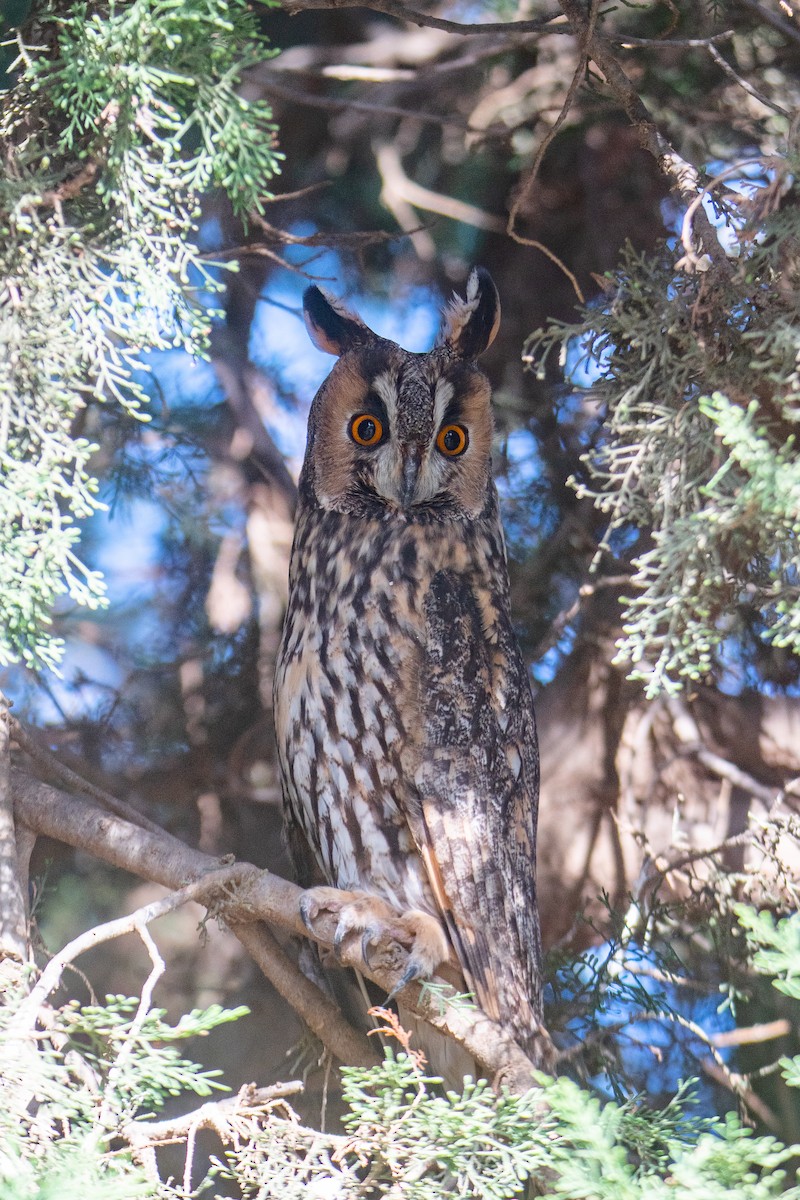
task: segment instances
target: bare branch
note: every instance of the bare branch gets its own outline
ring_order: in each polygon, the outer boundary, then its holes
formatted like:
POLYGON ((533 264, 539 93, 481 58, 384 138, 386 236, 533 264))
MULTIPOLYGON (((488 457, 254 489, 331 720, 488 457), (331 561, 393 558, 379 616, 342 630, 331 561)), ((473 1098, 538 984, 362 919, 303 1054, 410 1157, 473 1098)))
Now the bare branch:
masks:
MULTIPOLYGON (((39 833, 76 846, 104 861, 169 887, 200 880, 211 870, 219 869, 218 860, 188 847, 164 831, 158 837, 76 798, 70 802, 62 793, 18 771, 11 772, 15 804, 23 822, 39 833)), ((537 1062, 533 1064, 502 1027, 477 1010, 466 1011, 451 1004, 442 1013, 438 1004, 415 983, 402 990, 400 1001, 446 1035, 456 1039, 490 1076, 521 1092, 534 1084, 534 1066, 548 1066, 552 1060, 552 1046, 545 1030, 540 1030, 537 1062)), ((225 900, 225 919, 242 935, 241 925, 260 919, 300 936, 311 937, 329 949, 333 947, 337 919, 333 914, 321 913, 313 934, 309 934, 300 914, 301 889, 286 880, 246 864, 238 864, 242 874, 235 895, 225 900)), ((259 964, 282 995, 288 979, 297 990, 286 997, 333 1053, 344 1061, 354 1061, 343 1048, 342 1038, 359 1038, 327 997, 308 981, 285 954, 259 935, 269 962, 259 964), (313 998, 313 1008, 306 1004, 309 993, 313 998), (283 986, 278 976, 284 971, 283 986)), ((396 944, 377 948, 367 968, 361 956, 359 938, 343 946, 339 960, 370 978, 388 993, 398 985, 406 964, 406 953, 396 944)), ((370 1046, 361 1061, 374 1062, 374 1052, 370 1046)), ((244 934, 250 944, 256 939, 244 934)))
POLYGON ((741 5, 793 41, 800 45, 800 31, 796 28, 784 17, 771 11, 758 0, 738 0, 741 5))
POLYGON ((463 23, 444 19, 413 9, 407 8, 396 0, 369 0, 368 4, 362 0, 287 0, 282 7, 292 15, 311 9, 338 9, 358 7, 385 14, 414 25, 436 29, 464 36, 471 36, 491 34, 523 34, 565 32, 559 25, 552 24, 561 20, 561 14, 557 12, 534 19, 505 22, 463 23))
POLYGON ((0 960, 11 959, 17 962, 24 962, 28 954, 27 935, 26 906, 19 880, 19 860, 13 808, 13 799, 10 784, 10 734, 11 718, 5 696, 0 692, 0 960))
POLYGON ((49 774, 69 789, 96 801, 104 808, 133 823, 156 833, 161 832, 161 827, 140 812, 133 806, 119 799, 86 779, 65 765, 39 742, 37 738, 14 717, 9 717, 14 740, 35 762, 46 769, 49 774))
POLYGON ((711 751, 704 745, 699 728, 684 702, 676 698, 670 698, 667 703, 676 735, 686 754, 691 754, 709 770, 720 778, 728 779, 734 786, 740 787, 770 807, 780 798, 781 793, 762 784, 746 772, 737 767, 732 763, 711 751))
POLYGON ((792 115, 785 109, 758 91, 750 82, 739 75, 736 71, 719 52, 714 44, 707 46, 709 55, 726 75, 758 102, 783 116, 788 118, 792 115))
POLYGON ((781 1018, 773 1021, 746 1027, 736 1028, 711 1035, 710 1040, 716 1047, 721 1048, 739 1045, 761 1043, 787 1036, 792 1032, 792 1024, 786 1019, 781 1018))
POLYGON ((580 34, 580 53, 577 65, 559 113, 538 147, 532 164, 515 197, 510 210, 507 225, 507 233, 518 243, 537 248, 559 267, 570 281, 580 304, 585 302, 585 297, 574 274, 557 255, 537 239, 526 238, 515 230, 516 220, 521 206, 528 200, 538 175, 545 153, 566 119, 574 101, 579 86, 588 65, 588 47, 594 32, 597 16, 599 0, 591 0, 589 17, 580 34))
MULTIPOLYGON (((651 153, 685 203, 690 203, 701 189, 698 170, 680 155, 659 129, 635 87, 612 53, 609 41, 595 30, 589 31, 589 22, 580 0, 560 0, 562 9, 575 33, 584 37, 583 48, 603 74, 612 93, 631 122, 638 135, 641 145, 651 153)), ((729 270, 726 256, 705 213, 700 209, 697 220, 705 250, 720 269, 729 270)))
POLYGON ((300 1081, 289 1081, 259 1088, 251 1084, 243 1087, 236 1096, 205 1103, 197 1109, 183 1115, 159 1120, 130 1122, 122 1129, 122 1134, 131 1145, 137 1148, 161 1145, 185 1139, 192 1129, 210 1128, 218 1133, 222 1139, 226 1141, 226 1135, 239 1120, 260 1115, 287 1097, 304 1092, 304 1084, 300 1081))
MULTIPOLYGON (((277 71, 267 75, 262 75, 260 84, 267 93, 296 104, 303 106, 335 111, 345 110, 398 118, 411 119, 444 127, 454 127, 464 130, 468 130, 467 122, 460 118, 443 116, 421 110, 413 110, 390 105, 385 105, 348 98, 316 95, 288 87, 276 80, 277 71)), ((281 73, 284 77, 289 73, 283 70, 281 73)), ((487 136, 484 131, 475 131, 487 136)))
MULTIPOLYGON (((40 1009, 50 994, 59 986, 64 969, 78 957, 96 946, 132 932, 142 933, 151 922, 191 900, 197 900, 225 885, 241 881, 242 871, 237 867, 229 867, 205 876, 196 882, 138 909, 127 915, 91 928, 70 942, 48 962, 36 984, 13 1018, 10 1028, 17 1037, 34 1030, 40 1009)), ((151 940, 146 944, 158 976, 163 972, 163 963, 155 950, 156 957, 151 956, 154 945, 151 940)), ((142 994, 143 999, 153 993, 149 979, 142 994)))

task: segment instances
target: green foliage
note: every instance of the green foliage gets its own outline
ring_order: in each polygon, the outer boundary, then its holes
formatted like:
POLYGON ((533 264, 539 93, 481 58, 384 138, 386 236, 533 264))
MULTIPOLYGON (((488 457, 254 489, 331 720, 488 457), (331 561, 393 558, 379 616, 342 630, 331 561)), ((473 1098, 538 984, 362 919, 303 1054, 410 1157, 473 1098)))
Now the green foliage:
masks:
POLYGON ((34 1043, 26 1033, 21 1038, 12 1023, 24 996, 7 988, 0 1011, 0 1073, 3 1079, 3 1102, 0 1106, 0 1194, 6 1200, 130 1200, 142 1196, 177 1197, 178 1191, 154 1181, 133 1156, 126 1133, 132 1121, 162 1107, 168 1097, 190 1092, 203 1097, 224 1086, 216 1082, 216 1074, 181 1056, 173 1043, 201 1035, 246 1013, 247 1009, 225 1010, 217 1006, 184 1015, 174 1027, 160 1010, 151 1010, 137 1019, 140 1000, 117 996, 106 997, 106 1004, 81 1007, 74 1002, 49 1012, 46 1032, 34 1043))
POLYGON ((686 256, 682 244, 651 259, 628 252, 601 302, 585 309, 580 323, 539 332, 529 342, 528 359, 542 373, 553 348, 593 364, 600 377, 585 389, 604 415, 603 426, 584 457, 588 475, 574 484, 609 520, 599 555, 630 556, 632 592, 624 602, 624 637, 618 645, 618 661, 630 664, 632 677, 646 681, 648 697, 678 689, 684 679, 702 680, 719 668, 722 644, 739 645, 757 655, 760 642, 800 653, 800 456, 797 449, 800 430, 800 333, 796 318, 800 280, 796 256, 800 227, 800 209, 791 195, 792 177, 780 168, 762 203, 741 200, 728 210, 729 257, 718 263, 686 256), (785 192, 780 209, 774 198, 785 192))
MULTIPOLYGON (((773 976, 773 987, 795 1000, 800 1000, 800 913, 777 920, 767 910, 759 913, 745 905, 738 905, 736 909, 741 926, 745 931, 752 954, 753 969, 760 973, 773 976)), ((789 1087, 800 1088, 800 1055, 781 1059, 782 1074, 789 1087)))
POLYGON ((110 399, 144 420, 146 351, 178 346, 198 355, 206 347, 212 310, 207 299, 221 288, 217 269, 194 244, 202 194, 215 186, 225 190, 239 213, 258 208, 280 161, 269 106, 240 95, 242 71, 269 54, 245 0, 132 0, 107 7, 43 5, 20 33, 25 44, 15 84, 3 97, 0 137, 5 165, 0 185, 0 513, 5 534, 0 564, 0 662, 57 663, 62 645, 46 630, 53 604, 62 595, 91 608, 103 602, 103 581, 77 558, 78 522, 100 507, 89 461, 96 447, 80 433, 87 404, 110 399))
MULTIPOLYGON (((238 1109, 234 1120, 220 1112, 213 1123, 226 1145, 224 1160, 214 1160, 202 1183, 195 1163, 195 1194, 281 1200, 304 1200, 308 1195, 354 1197, 402 1196, 408 1200, 435 1200, 450 1194, 482 1200, 509 1200, 523 1196, 531 1179, 538 1195, 569 1200, 758 1200, 780 1195, 800 1200, 791 1164, 800 1150, 754 1132, 731 1113, 723 1119, 693 1116, 691 1086, 683 1086, 669 1104, 657 1111, 636 1097, 624 1103, 606 1103, 572 1079, 540 1077, 538 1088, 522 1096, 493 1092, 488 1082, 466 1080, 462 1091, 443 1093, 411 1054, 387 1052, 381 1066, 343 1069, 344 1133, 325 1133, 303 1125, 283 1100, 238 1109)), ((84 1008, 72 1002, 49 1012, 45 1031, 35 1040, 15 1032, 14 1018, 25 998, 7 988, 0 1006, 0 1071, 5 1082, 0 1117, 0 1194, 12 1200, 86 1200, 146 1196, 174 1200, 186 1194, 175 1184, 144 1171, 131 1148, 147 1130, 146 1118, 170 1096, 191 1093, 204 1097, 220 1086, 213 1073, 179 1055, 175 1043, 206 1032, 246 1011, 196 1010, 171 1026, 159 1010, 142 1011, 141 1002, 116 995, 84 1008)), ((757 970, 769 973, 788 996, 800 994, 800 947, 797 916, 780 922, 740 905, 737 911, 757 970)), ((787 1059, 784 1072, 791 1087, 800 1084, 800 1065, 787 1059)))
POLYGON ((493 1200, 522 1196, 527 1178, 535 1178, 538 1195, 593 1200, 643 1200, 654 1197, 756 1200, 777 1195, 800 1197, 800 1187, 787 1188, 787 1162, 798 1149, 784 1147, 772 1137, 757 1137, 734 1116, 698 1124, 685 1118, 686 1096, 658 1113, 637 1100, 624 1105, 603 1103, 569 1079, 540 1078, 540 1089, 521 1097, 494 1094, 486 1083, 466 1082, 462 1095, 436 1093, 408 1055, 387 1053, 383 1065, 367 1070, 345 1070, 344 1094, 349 1108, 347 1138, 321 1135, 281 1119, 271 1119, 253 1140, 230 1152, 221 1173, 244 1187, 244 1196, 300 1198, 326 1178, 332 1194, 348 1196, 402 1195, 410 1200, 436 1200, 447 1194, 493 1200))

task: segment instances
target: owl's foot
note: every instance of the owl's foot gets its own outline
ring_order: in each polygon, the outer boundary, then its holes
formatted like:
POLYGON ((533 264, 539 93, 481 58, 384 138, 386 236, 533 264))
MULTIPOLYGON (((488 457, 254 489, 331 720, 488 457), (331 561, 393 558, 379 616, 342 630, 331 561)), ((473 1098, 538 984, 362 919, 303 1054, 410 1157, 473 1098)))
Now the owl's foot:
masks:
POLYGON ((430 977, 439 965, 449 959, 450 949, 444 929, 436 918, 420 910, 410 910, 400 915, 382 898, 363 892, 350 892, 328 887, 316 887, 305 892, 300 901, 301 918, 311 933, 315 932, 314 923, 322 910, 339 915, 333 943, 335 952, 340 956, 342 944, 351 935, 361 934, 361 952, 366 965, 370 966, 370 948, 375 944, 393 941, 409 949, 405 970, 389 998, 393 997, 413 980, 430 977))
POLYGON ((362 940, 362 954, 369 963, 369 944, 389 938, 409 948, 408 960, 402 975, 387 997, 392 999, 414 980, 429 978, 441 964, 447 961, 450 956, 450 946, 443 927, 436 918, 421 910, 409 910, 399 916, 395 914, 390 921, 381 923, 377 928, 365 930, 362 940))

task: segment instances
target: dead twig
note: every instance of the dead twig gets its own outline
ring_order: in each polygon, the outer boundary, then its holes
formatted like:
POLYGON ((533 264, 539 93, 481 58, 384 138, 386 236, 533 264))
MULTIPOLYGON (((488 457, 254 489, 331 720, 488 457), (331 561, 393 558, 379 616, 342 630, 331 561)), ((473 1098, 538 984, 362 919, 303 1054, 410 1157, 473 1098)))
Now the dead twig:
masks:
MULTIPOLYGON (((576 35, 583 36, 582 48, 601 71, 611 92, 631 122, 643 147, 651 153, 684 202, 689 204, 701 190, 698 170, 680 155, 660 130, 641 98, 638 91, 618 62, 612 51, 610 42, 591 25, 580 0, 560 0, 562 9, 576 35)), ((700 209, 697 220, 706 253, 720 270, 730 270, 726 256, 705 213, 700 209)))
MULTIPOLYGON (((685 754, 689 754, 697 758, 707 769, 720 778, 726 779, 735 786, 740 787, 771 807, 782 798, 782 793, 762 784, 740 768, 710 750, 704 745, 700 731, 686 704, 678 698, 670 698, 667 702, 667 707, 673 722, 673 728, 685 754)), ((732 839, 727 839, 726 846, 732 843, 732 839)))
MULTIPOLYGON (((421 110, 413 110, 391 105, 385 105, 343 97, 321 96, 291 88, 277 82, 274 74, 261 78, 260 84, 267 93, 289 102, 303 106, 334 111, 348 111, 363 112, 372 116, 378 115, 404 119, 411 119, 444 127, 455 127, 466 131, 470 128, 462 118, 443 116, 421 110)), ((487 136, 483 131, 475 131, 487 136)), ((284 77, 289 72, 283 71, 284 77)))
POLYGON ((284 9, 292 15, 311 9, 339 9, 353 7, 362 7, 394 17, 407 23, 465 36, 493 34, 520 34, 550 33, 558 30, 558 26, 552 28, 552 23, 560 21, 561 13, 555 12, 534 19, 503 22, 465 23, 447 20, 418 10, 408 8, 395 0, 371 0, 366 4, 361 0, 285 0, 284 9))
POLYGON ((706 49, 712 59, 728 77, 758 102, 783 116, 788 118, 792 115, 785 109, 758 91, 748 80, 744 79, 722 55, 713 44, 709 44, 706 49))
POLYGON ((150 953, 154 970, 142 991, 142 999, 136 1019, 140 1024, 150 1007, 150 1001, 156 980, 163 973, 164 965, 147 930, 147 925, 191 900, 200 900, 209 894, 242 882, 248 872, 237 866, 215 871, 191 884, 136 910, 132 913, 94 927, 72 940, 50 959, 30 993, 13 1017, 9 1029, 14 1036, 22 1036, 33 1032, 42 1006, 60 983, 64 970, 78 957, 96 946, 132 932, 138 933, 150 953))
POLYGON ((570 281, 579 303, 585 303, 585 298, 575 275, 557 255, 537 239, 526 238, 515 230, 517 217, 522 206, 530 197, 546 152, 568 115, 587 68, 589 59, 588 48, 594 33, 598 12, 599 0, 591 0, 589 18, 579 35, 580 52, 577 65, 560 110, 554 122, 540 143, 528 172, 517 192, 510 210, 507 225, 507 234, 517 242, 537 249, 558 266, 570 281))

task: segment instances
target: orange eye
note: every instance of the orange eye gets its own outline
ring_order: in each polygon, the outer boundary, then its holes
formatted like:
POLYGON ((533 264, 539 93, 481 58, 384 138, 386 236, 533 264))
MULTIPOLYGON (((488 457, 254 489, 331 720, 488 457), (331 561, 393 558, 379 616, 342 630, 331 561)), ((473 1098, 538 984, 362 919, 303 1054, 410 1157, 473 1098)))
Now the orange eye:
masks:
POLYGON ((355 442, 361 446, 370 447, 377 445, 383 437, 383 427, 381 422, 376 416, 369 414, 359 414, 352 419, 349 429, 350 435, 355 442))
POLYGON ((446 456, 455 457, 464 453, 468 444, 467 430, 461 425, 451 424, 441 428, 436 440, 437 449, 446 456))

